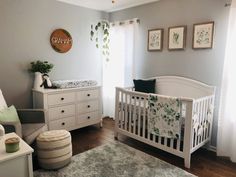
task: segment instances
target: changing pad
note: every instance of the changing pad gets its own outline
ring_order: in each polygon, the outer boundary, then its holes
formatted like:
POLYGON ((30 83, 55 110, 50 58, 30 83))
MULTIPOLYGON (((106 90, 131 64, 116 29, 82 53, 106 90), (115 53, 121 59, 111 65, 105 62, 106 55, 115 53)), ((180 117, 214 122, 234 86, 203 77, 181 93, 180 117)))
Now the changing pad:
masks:
POLYGON ((60 80, 58 81, 54 81, 52 82, 53 86, 57 86, 55 87, 63 89, 68 88, 78 88, 82 87, 95 86, 97 85, 97 81, 93 80, 60 80))

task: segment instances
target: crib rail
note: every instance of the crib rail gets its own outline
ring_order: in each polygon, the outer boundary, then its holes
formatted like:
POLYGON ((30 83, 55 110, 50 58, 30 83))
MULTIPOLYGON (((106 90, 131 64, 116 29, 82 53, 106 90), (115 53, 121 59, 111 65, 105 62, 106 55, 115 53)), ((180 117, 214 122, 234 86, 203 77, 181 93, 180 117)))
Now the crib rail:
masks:
POLYGON ((209 141, 211 137, 212 122, 213 116, 214 95, 205 97, 198 99, 180 98, 181 104, 182 105, 181 109, 181 116, 185 118, 184 121, 184 128, 182 132, 182 138, 178 139, 172 139, 155 135, 151 133, 148 129, 148 94, 139 92, 135 92, 132 87, 128 88, 116 88, 116 102, 115 125, 115 129, 116 135, 120 133, 168 152, 183 158, 185 159, 185 166, 189 168, 190 164, 191 153, 198 149, 209 141))
MULTIPOLYGON (((153 134, 148 131, 148 115, 147 111, 148 105, 148 94, 139 92, 133 92, 131 88, 129 90, 121 88, 117 88, 116 91, 116 127, 115 125, 116 132, 121 133, 143 142, 176 155, 184 158, 184 143, 183 139, 174 139, 162 137, 153 134)), ((188 107, 188 103, 192 103, 192 99, 180 99, 183 103, 185 108, 188 107)), ((186 115, 191 115, 192 117, 192 112, 188 113, 188 110, 184 110, 186 115)), ((184 134, 188 134, 187 132, 184 134)), ((192 106, 192 104, 189 105, 192 106)))
POLYGON ((211 139, 211 134, 213 121, 214 101, 214 95, 213 95, 195 100, 193 104, 193 128, 192 139, 193 139, 192 146, 192 153, 211 139))

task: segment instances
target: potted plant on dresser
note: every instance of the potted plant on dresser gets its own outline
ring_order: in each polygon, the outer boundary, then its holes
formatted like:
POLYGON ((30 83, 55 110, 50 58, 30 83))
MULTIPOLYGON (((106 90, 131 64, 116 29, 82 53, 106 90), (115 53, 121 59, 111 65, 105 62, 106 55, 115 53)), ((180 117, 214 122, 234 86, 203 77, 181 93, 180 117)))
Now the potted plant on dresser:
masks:
MULTIPOLYGON (((44 82, 43 80, 43 76, 47 78, 48 78, 48 82, 49 80, 48 72, 49 73, 50 73, 52 69, 55 66, 47 61, 43 61, 37 60, 38 61, 30 62, 31 66, 29 70, 31 72, 35 74, 34 87, 35 90, 39 90, 43 88, 45 80, 44 82)), ((52 83, 48 83, 50 87, 50 85, 52 83)), ((47 83, 47 80, 46 81, 47 83)))

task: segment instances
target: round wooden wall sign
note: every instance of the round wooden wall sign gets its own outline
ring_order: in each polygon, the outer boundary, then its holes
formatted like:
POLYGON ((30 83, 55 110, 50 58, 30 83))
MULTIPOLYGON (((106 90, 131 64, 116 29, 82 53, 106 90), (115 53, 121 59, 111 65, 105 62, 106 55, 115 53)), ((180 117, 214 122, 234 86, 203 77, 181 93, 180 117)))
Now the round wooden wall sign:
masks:
POLYGON ((56 31, 55 29, 51 35, 50 40, 50 41, 52 48, 56 51, 60 53, 65 53, 69 51, 71 49, 73 41, 71 36, 69 32, 63 29, 56 29, 56 31))

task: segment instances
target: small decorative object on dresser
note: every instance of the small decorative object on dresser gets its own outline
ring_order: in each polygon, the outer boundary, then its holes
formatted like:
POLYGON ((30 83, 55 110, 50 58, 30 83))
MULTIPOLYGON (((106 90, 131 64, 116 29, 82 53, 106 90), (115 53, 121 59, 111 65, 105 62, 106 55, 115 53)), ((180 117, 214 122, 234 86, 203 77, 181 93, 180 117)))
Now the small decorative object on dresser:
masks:
POLYGON ((214 22, 204 22, 206 23, 202 23, 194 24, 193 27, 193 43, 192 45, 193 49, 211 49, 213 45, 214 26, 214 22))
MULTIPOLYGON (((35 90, 39 90, 43 88, 44 85, 48 85, 48 81, 50 81, 49 78, 48 74, 52 69, 54 66, 55 65, 51 64, 47 61, 42 61, 38 60, 34 62, 29 63, 31 64, 31 67, 29 69, 30 72, 35 73, 34 88, 35 90), (47 75, 47 80, 43 79, 42 74, 47 75)), ((49 85, 47 88, 50 87, 50 82, 49 85)))
POLYGON ((152 30, 148 30, 148 51, 162 51, 163 47, 163 37, 164 29, 150 29, 152 30))
POLYGON ((52 89, 37 90, 33 90, 33 104, 34 108, 42 108, 47 110, 47 117, 46 121, 48 126, 49 126, 49 130, 65 129, 69 131, 75 129, 99 123, 101 123, 102 114, 101 91, 101 86, 87 86, 87 87, 60 89, 50 90, 52 89))
POLYGON ((17 137, 12 137, 5 140, 6 153, 7 152, 8 153, 12 153, 18 151, 20 147, 19 146, 20 139, 17 137))
POLYGON ((184 50, 184 49, 186 45, 186 40, 187 26, 177 26, 175 27, 169 27, 168 34, 168 50, 184 50))

